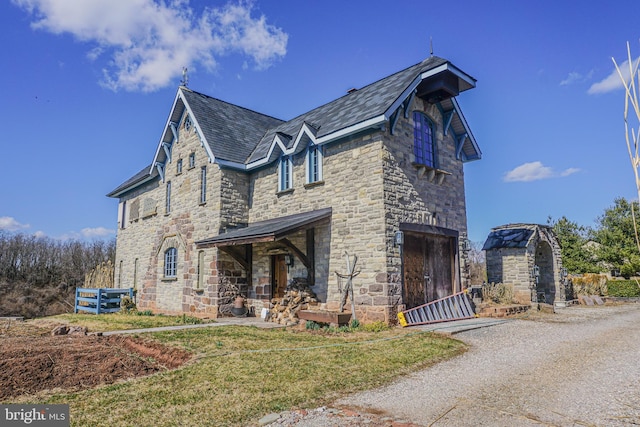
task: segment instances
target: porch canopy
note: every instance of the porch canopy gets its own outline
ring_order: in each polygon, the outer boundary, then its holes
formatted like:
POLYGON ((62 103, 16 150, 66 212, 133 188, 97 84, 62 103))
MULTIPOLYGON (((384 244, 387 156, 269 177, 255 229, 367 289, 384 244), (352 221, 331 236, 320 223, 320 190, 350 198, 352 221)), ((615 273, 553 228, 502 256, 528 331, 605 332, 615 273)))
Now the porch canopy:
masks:
POLYGON ((196 242, 197 248, 217 247, 237 261, 245 270, 250 281, 251 274, 252 254, 252 243, 271 242, 277 241, 292 251, 302 262, 307 269, 309 284, 313 287, 315 274, 314 237, 314 226, 329 221, 332 213, 332 207, 281 217, 253 223, 243 228, 234 229, 216 236, 196 242), (306 253, 292 243, 286 236, 301 230, 306 230, 306 253))
POLYGON ((318 210, 271 219, 250 224, 244 228, 240 228, 228 231, 207 239, 201 240, 196 242, 197 247, 201 248, 208 247, 218 247, 242 245, 254 243, 277 241, 292 233, 302 230, 311 228, 317 224, 327 221, 331 217, 332 207, 318 210))

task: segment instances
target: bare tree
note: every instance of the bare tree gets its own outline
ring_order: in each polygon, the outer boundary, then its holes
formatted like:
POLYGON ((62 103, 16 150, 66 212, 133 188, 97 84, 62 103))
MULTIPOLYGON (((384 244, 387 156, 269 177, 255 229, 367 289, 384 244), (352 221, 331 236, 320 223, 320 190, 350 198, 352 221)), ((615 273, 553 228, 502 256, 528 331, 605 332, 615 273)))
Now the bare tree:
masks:
POLYGON ((470 242, 470 249, 468 254, 469 272, 470 285, 481 285, 486 279, 486 265, 485 254, 482 248, 483 244, 480 242, 470 242))

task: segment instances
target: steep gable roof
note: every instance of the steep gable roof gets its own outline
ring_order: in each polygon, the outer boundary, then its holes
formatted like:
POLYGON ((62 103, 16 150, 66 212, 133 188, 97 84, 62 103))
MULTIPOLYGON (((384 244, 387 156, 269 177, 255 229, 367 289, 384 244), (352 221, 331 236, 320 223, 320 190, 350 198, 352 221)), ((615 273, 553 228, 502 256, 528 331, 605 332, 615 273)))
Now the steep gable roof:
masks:
POLYGON ((153 179, 159 175, 155 169, 151 169, 151 166, 147 166, 123 183, 106 195, 109 197, 118 197, 133 188, 153 179))
MULTIPOLYGON (((351 92, 333 101, 308 112, 269 130, 262 138, 246 162, 249 168, 270 162, 276 134, 289 135, 293 140, 302 130, 304 125, 311 125, 315 131, 312 138, 314 143, 322 144, 371 127, 384 125, 395 111, 402 106, 403 102, 415 92, 420 92, 420 87, 424 80, 436 74, 446 71, 451 73, 459 78, 457 91, 459 92, 475 86, 475 80, 454 66, 448 61, 434 55, 423 61, 362 88, 351 92)), ((468 129, 464 118, 460 112, 457 104, 451 104, 451 109, 457 108, 454 125, 468 129)), ((479 150, 472 135, 468 131, 469 142, 464 151, 472 154, 474 150, 479 154, 479 150)), ((287 147, 292 153, 297 147, 287 147)))
MULTIPOLYGON (((475 80, 445 59, 432 56, 423 61, 292 119, 285 121, 216 99, 183 87, 179 88, 152 163, 148 169, 147 178, 159 176, 163 179, 163 169, 170 156, 172 144, 177 138, 177 126, 186 111, 191 115, 196 129, 210 160, 223 166, 244 170, 250 170, 273 162, 282 154, 296 154, 310 144, 324 144, 367 129, 386 126, 389 122, 393 132, 393 122, 402 110, 407 117, 407 109, 414 96, 423 96, 437 104, 448 118, 444 133, 451 129, 458 144, 457 157, 464 161, 479 159, 482 155, 454 97, 460 92, 475 87, 475 80)), ((140 172, 108 195, 114 197, 124 189, 138 185, 140 172)))
POLYGON ((212 152, 216 159, 244 163, 254 149, 257 141, 261 139, 267 130, 280 125, 283 121, 248 109, 231 104, 185 88, 180 88, 188 109, 192 112, 193 116, 212 152))

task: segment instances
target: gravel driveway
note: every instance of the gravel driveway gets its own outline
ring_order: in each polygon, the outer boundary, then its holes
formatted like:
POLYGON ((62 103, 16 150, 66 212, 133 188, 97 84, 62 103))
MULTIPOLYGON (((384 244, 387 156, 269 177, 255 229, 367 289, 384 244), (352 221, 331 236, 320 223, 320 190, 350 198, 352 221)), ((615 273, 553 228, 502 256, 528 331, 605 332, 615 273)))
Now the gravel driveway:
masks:
POLYGON ((353 395, 336 402, 335 406, 342 409, 341 413, 325 408, 300 415, 282 417, 274 425, 295 425, 300 427, 409 425, 428 426, 617 426, 640 425, 640 303, 612 306, 586 307, 575 306, 547 315, 532 314, 528 319, 512 320, 496 326, 459 333, 455 337, 469 344, 471 349, 463 355, 401 379, 386 387, 353 395))

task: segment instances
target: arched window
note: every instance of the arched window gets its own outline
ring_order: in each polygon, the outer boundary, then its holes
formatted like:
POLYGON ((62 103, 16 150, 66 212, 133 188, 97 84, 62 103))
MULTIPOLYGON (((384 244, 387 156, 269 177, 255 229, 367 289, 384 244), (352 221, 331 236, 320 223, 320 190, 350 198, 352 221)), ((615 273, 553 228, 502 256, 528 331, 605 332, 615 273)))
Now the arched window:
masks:
POLYGON ((177 277, 177 248, 173 247, 166 250, 164 256, 164 277, 177 277))
POLYGON ((432 122, 424 113, 417 111, 413 112, 414 128, 414 147, 415 163, 428 166, 432 168, 437 168, 436 149, 434 134, 434 127, 432 122))

